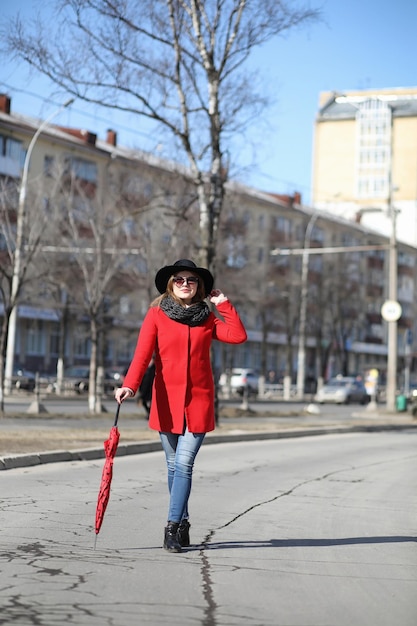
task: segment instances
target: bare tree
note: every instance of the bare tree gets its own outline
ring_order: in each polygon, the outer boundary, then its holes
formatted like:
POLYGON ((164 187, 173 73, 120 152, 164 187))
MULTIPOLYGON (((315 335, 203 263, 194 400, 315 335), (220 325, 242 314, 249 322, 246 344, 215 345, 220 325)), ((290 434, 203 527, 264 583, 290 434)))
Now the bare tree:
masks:
POLYGON ((36 261, 39 257, 42 238, 49 221, 49 217, 45 211, 42 193, 42 185, 37 181, 33 184, 28 185, 26 203, 31 206, 30 217, 26 209, 22 212, 19 229, 17 226, 17 214, 16 207, 18 203, 19 187, 14 179, 2 179, 0 190, 0 302, 3 308, 2 323, 0 331, 0 411, 4 414, 4 371, 9 324, 12 310, 16 308, 21 297, 21 292, 33 284, 34 278, 41 280, 42 270, 37 266, 36 261), (16 264, 16 254, 20 255, 19 264, 16 264), (16 289, 12 289, 13 278, 16 282, 16 289), (16 275, 16 266, 18 270, 16 275))
POLYGON ((349 354, 348 346, 353 334, 354 328, 358 321, 360 312, 360 295, 359 293, 361 280, 358 271, 357 261, 349 254, 341 254, 334 264, 337 269, 336 274, 331 282, 332 286, 331 290, 328 295, 328 301, 330 305, 328 311, 332 336, 332 342, 339 367, 343 375, 349 375, 349 364, 348 360, 349 354))
MULTIPOLYGON (((50 284, 59 285, 58 293, 65 289, 66 299, 72 308, 86 316, 89 323, 88 339, 91 345, 89 376, 89 412, 96 413, 101 411, 104 372, 103 365, 104 339, 106 323, 106 313, 111 307, 111 301, 118 298, 129 280, 126 269, 129 264, 128 260, 132 255, 137 258, 142 244, 140 237, 132 237, 132 233, 122 225, 130 216, 131 207, 125 198, 107 185, 102 189, 98 189, 96 184, 82 179, 68 164, 57 163, 55 175, 60 184, 59 193, 53 202, 55 214, 52 222, 59 231, 59 237, 51 237, 52 241, 59 240, 59 245, 44 245, 42 249, 46 255, 54 254, 55 260, 62 261, 54 264, 49 276, 50 284)), ((141 205, 136 194, 135 211, 146 210, 148 200, 143 200, 141 205)))
POLYGON ((2 26, 3 51, 25 62, 49 78, 58 87, 82 100, 126 113, 145 117, 171 137, 177 149, 176 159, 182 154, 190 169, 199 204, 200 261, 215 271, 217 233, 229 171, 235 164, 232 153, 232 139, 239 133, 244 133, 247 124, 258 118, 268 101, 261 89, 255 72, 249 72, 246 63, 254 49, 276 36, 317 19, 320 12, 294 1, 258 0, 106 0, 56 0, 57 15, 55 20, 40 19, 32 28, 18 17, 2 26))
POLYGON ((325 261, 321 272, 311 276, 314 290, 309 297, 309 335, 315 337, 318 375, 326 378, 330 356, 334 356, 340 373, 344 375, 349 375, 349 353, 348 346, 360 318, 360 305, 361 299, 359 294, 360 284, 357 261, 351 254, 338 254, 325 261))
MULTIPOLYGON (((149 305, 154 287, 150 282, 151 270, 156 263, 156 252, 160 255, 159 244, 165 233, 169 234, 164 251, 169 256, 174 243, 176 251, 181 249, 181 235, 186 242, 191 240, 194 195, 189 193, 190 184, 178 174, 162 172, 150 178, 142 171, 139 175, 134 163, 130 168, 113 167, 111 159, 102 173, 103 186, 85 179, 68 157, 62 154, 49 169, 49 180, 53 179, 58 192, 47 200, 51 211, 50 228, 44 235, 42 250, 46 258, 53 256, 55 263, 45 262, 51 268, 48 275, 49 291, 63 314, 63 305, 87 319, 89 326, 85 336, 91 346, 89 376, 89 411, 95 413, 101 411, 102 387, 106 334, 117 311, 120 297, 129 292, 145 294, 145 308, 149 305), (190 228, 184 228, 183 223, 190 224, 190 228), (63 290, 66 297, 62 303, 63 290)), ((137 312, 134 319, 137 327, 137 312)))

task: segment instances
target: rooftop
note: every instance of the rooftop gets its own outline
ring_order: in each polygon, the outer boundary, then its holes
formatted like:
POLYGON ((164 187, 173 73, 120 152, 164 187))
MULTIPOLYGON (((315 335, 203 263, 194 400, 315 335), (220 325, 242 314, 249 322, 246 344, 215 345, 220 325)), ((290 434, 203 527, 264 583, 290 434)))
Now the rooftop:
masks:
POLYGON ((394 117, 412 117, 417 116, 417 88, 398 88, 394 89, 368 90, 358 91, 336 92, 324 92, 320 94, 319 111, 316 121, 324 121, 332 119, 354 119, 360 105, 365 102, 374 99, 386 102, 390 107, 394 117))

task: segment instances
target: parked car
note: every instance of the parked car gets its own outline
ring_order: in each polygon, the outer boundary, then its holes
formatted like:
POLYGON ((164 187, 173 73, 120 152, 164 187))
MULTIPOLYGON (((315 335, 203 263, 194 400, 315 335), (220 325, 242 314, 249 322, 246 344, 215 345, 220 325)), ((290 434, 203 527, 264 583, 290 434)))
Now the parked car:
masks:
POLYGON ((325 403, 348 404, 351 402, 357 402, 363 405, 368 403, 370 399, 364 384, 363 381, 353 377, 346 377, 338 376, 328 381, 316 394, 314 398, 315 401, 321 404, 325 403))
POLYGON ((12 377, 12 383, 15 388, 30 391, 34 391, 36 384, 36 378, 34 373, 30 371, 20 367, 14 367, 12 377))
MULTIPOLYGON (((79 393, 87 392, 89 388, 89 377, 90 371, 88 366, 73 366, 64 371, 64 389, 71 389, 79 393)), ((121 383, 122 377, 121 373, 114 370, 104 372, 104 393, 112 393, 121 383)))
POLYGON ((238 394, 242 396, 246 388, 249 395, 257 395, 258 391, 259 375, 254 370, 245 368, 233 368, 230 373, 222 373, 219 380, 219 387, 222 392, 226 391, 228 383, 229 384, 230 392, 238 394))

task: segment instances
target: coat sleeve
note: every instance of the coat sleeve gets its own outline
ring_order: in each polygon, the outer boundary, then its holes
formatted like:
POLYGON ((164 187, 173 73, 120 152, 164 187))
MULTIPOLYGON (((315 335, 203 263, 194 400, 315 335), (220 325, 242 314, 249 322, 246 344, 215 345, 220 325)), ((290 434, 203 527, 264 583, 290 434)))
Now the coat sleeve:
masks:
POLYGON ((226 343, 238 344, 245 342, 247 338, 247 334, 243 324, 236 310, 228 300, 216 306, 223 319, 216 317, 215 320, 213 332, 213 338, 226 343))
POLYGON ((123 386, 128 387, 136 393, 142 381, 144 375, 148 367, 155 350, 157 331, 157 327, 155 309, 151 308, 148 312, 144 319, 142 326, 139 333, 134 355, 123 382, 123 386))

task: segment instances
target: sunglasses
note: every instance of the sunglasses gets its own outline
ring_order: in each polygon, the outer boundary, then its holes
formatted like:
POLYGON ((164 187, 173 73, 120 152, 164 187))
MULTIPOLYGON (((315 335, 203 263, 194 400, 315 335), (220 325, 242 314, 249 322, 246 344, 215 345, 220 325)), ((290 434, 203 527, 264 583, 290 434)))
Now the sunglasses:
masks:
POLYGON ((192 286, 197 285, 199 281, 198 277, 190 276, 192 277, 173 276, 173 281, 176 286, 181 286, 185 284, 188 285, 192 286))

